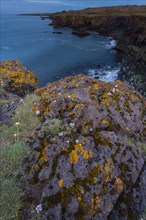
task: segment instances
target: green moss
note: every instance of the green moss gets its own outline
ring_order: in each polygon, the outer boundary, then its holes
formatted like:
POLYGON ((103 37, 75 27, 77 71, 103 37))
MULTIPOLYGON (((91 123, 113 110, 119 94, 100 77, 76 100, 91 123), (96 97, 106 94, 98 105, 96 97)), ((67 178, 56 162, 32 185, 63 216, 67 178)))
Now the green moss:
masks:
POLYGON ((54 118, 55 119, 51 119, 47 121, 47 125, 46 123, 45 126, 44 130, 49 132, 53 135, 54 135, 58 134, 61 130, 62 122, 60 119, 54 118))

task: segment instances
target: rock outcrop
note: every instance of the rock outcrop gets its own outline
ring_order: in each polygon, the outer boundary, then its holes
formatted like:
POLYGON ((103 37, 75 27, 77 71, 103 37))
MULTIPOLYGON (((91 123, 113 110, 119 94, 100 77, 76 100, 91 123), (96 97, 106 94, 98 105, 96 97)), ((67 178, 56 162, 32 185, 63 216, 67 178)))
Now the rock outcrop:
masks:
POLYGON ((112 37, 118 41, 116 48, 119 52, 123 53, 123 58, 121 72, 119 78, 127 81, 133 85, 136 89, 144 95, 146 95, 146 87, 144 83, 146 82, 145 74, 146 70, 146 6, 120 6, 118 7, 113 7, 93 8, 77 11, 66 11, 64 12, 51 14, 49 15, 52 20, 52 24, 55 26, 64 27, 70 27, 77 30, 83 29, 88 30, 93 30, 103 35, 112 37), (127 67, 126 71, 123 70, 127 67))
POLYGON ((23 66, 21 62, 14 60, 10 61, 5 61, 0 63, 0 81, 1 85, 6 91, 19 95, 23 96, 30 92, 32 92, 37 88, 38 84, 38 82, 36 76, 31 71, 27 70, 27 68, 23 66))
POLYGON ((138 146, 144 146, 146 134, 146 129, 145 125, 146 119, 146 99, 127 84, 120 81, 111 84, 82 75, 72 77, 68 77, 62 80, 57 81, 35 91, 40 97, 40 101, 34 103, 33 110, 41 119, 40 125, 34 132, 33 137, 30 141, 32 152, 24 163, 26 184, 25 188, 27 205, 25 219, 32 219, 36 207, 40 207, 40 220, 46 220, 50 219, 57 220, 90 219, 101 220, 111 219, 118 220, 136 220, 140 212, 142 212, 145 206, 146 191, 144 180, 145 177, 144 166, 146 159, 145 155, 138 146))

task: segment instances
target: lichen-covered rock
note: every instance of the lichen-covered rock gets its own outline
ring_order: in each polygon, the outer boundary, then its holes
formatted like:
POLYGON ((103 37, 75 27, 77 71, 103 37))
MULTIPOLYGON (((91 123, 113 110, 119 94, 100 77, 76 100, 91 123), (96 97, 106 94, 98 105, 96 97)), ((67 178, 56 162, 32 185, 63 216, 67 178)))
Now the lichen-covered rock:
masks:
POLYGON ((21 101, 21 97, 4 91, 2 95, 0 92, 1 97, 0 98, 0 127, 5 124, 9 124, 11 121, 12 116, 15 114, 15 111, 17 107, 20 103, 21 101))
MULTIPOLYGON (((72 77, 68 77, 48 85, 35 91, 41 96, 40 101, 34 104, 33 109, 42 120, 40 127, 35 131, 34 138, 31 145, 32 153, 25 164, 26 179, 30 189, 40 184, 41 186, 41 192, 39 198, 36 203, 35 196, 32 189, 27 196, 33 208, 39 204, 43 205, 40 220, 52 219, 57 220, 65 219, 67 220, 80 219, 92 220, 90 219, 107 220, 112 213, 113 219, 117 220, 130 219, 131 214, 137 194, 133 193, 129 201, 128 196, 139 180, 145 161, 145 155, 136 147, 139 140, 143 144, 145 140, 146 105, 145 98, 133 89, 127 84, 117 81, 111 84, 82 75, 72 77), (126 198, 118 205, 119 211, 126 210, 126 215, 118 214, 115 208, 120 198, 126 198), (132 137, 135 142, 129 141, 132 137)), ((138 209, 133 213, 137 216, 138 209)), ((32 217, 29 212, 27 219, 32 217)), ((141 204, 145 200, 141 198, 141 204)))
POLYGON ((14 93, 18 95, 25 95, 26 93, 33 92, 36 88, 38 86, 38 82, 36 76, 30 71, 25 68, 20 62, 16 60, 11 60, 13 61, 8 61, 0 62, 0 82, 2 87, 6 90, 12 93, 14 93))

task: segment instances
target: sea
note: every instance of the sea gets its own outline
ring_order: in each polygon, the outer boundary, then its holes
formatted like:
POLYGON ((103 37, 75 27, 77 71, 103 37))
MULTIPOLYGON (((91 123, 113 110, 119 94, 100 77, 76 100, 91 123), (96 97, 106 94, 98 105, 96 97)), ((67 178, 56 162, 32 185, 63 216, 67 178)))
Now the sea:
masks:
POLYGON ((1 0, 1 24, 0 31, 1 29, 0 46, 0 61, 11 60, 17 59, 21 61, 25 66, 36 74, 38 78, 40 86, 43 86, 50 82, 57 80, 64 77, 81 73, 109 82, 113 82, 117 79, 120 68, 120 63, 116 55, 114 48, 117 42, 110 37, 105 37, 101 36, 97 33, 93 32, 88 36, 82 38, 71 34, 72 30, 69 28, 56 28, 50 25, 52 20, 48 19, 43 20, 39 17, 35 16, 19 16, 23 13, 46 13, 68 10, 77 10, 89 7, 95 7, 119 5, 144 5, 146 0, 1 0), (52 32, 62 32, 62 34, 55 34, 52 32))

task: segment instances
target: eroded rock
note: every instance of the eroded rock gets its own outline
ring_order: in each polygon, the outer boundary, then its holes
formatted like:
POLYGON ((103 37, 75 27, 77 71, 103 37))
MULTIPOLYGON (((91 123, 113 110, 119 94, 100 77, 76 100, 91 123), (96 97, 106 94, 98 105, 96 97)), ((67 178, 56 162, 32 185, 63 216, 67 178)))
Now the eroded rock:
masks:
MULTIPOLYGON (((145 123, 146 117, 145 113, 146 101, 142 96, 127 84, 120 81, 111 84, 82 75, 72 77, 68 77, 63 80, 48 84, 46 87, 38 89, 36 92, 41 98, 33 107, 34 112, 39 111, 42 122, 39 128, 35 131, 34 138, 31 145, 32 153, 25 164, 25 177, 27 182, 34 187, 39 184, 42 185, 40 201, 37 203, 42 205, 42 211, 40 219, 44 220, 47 219, 90 219, 107 220, 111 212, 115 220, 123 219, 123 215, 117 214, 116 205, 121 198, 125 198, 118 206, 120 210, 127 210, 124 219, 131 219, 131 207, 135 207, 134 202, 137 197, 137 193, 132 194, 132 200, 129 204, 128 196, 132 188, 134 193, 135 186, 139 180, 145 161, 145 157, 136 146, 137 141, 145 142, 145 123), (134 142, 130 141, 133 137, 134 142), (53 129, 58 130, 55 133, 53 129)), ((138 208, 132 211, 137 217, 137 213, 143 210, 138 208)), ((34 207, 35 202, 32 198, 30 207, 34 207)), ((139 199, 144 203, 142 195, 139 199)), ((138 192, 143 192, 138 189, 138 192)))
POLYGON ((27 70, 27 68, 22 65, 21 62, 20 62, 16 60, 11 60, 13 61, 5 61, 0 63, 0 81, 1 85, 6 91, 19 95, 23 96, 30 92, 32 92, 37 88, 38 84, 38 82, 36 76, 31 71, 27 70))

